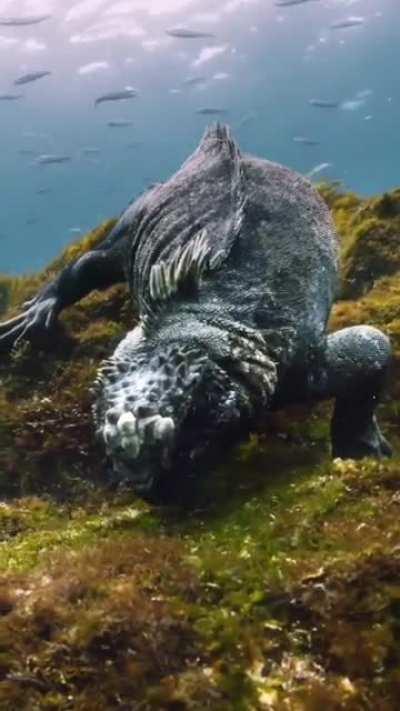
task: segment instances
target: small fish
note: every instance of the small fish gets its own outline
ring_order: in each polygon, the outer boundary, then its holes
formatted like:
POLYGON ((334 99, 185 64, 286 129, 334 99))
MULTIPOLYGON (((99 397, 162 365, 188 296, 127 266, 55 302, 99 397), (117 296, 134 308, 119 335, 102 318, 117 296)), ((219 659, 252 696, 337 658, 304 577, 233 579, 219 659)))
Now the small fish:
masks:
POLYGON ((126 143, 126 148, 131 149, 135 149, 141 146, 142 144, 141 142, 137 141, 133 141, 127 144, 126 143))
POLYGON ((207 32, 195 31, 183 28, 174 28, 164 31, 170 36, 176 38, 188 39, 205 38, 214 38, 215 34, 207 32))
POLYGON ((84 155, 90 156, 97 155, 100 153, 100 149, 96 147, 85 147, 81 149, 81 153, 84 155))
POLYGON ((195 77, 190 77, 186 79, 182 82, 183 86, 185 86, 189 88, 195 87, 203 84, 207 82, 207 77, 202 76, 199 76, 195 77))
POLYGON ((36 192, 37 195, 44 195, 48 194, 52 192, 50 188, 39 188, 36 192))
POLYGON ((95 100, 95 107, 102 103, 107 102, 117 101, 130 99, 134 98, 138 96, 138 92, 133 89, 125 89, 118 92, 111 92, 103 95, 99 97, 95 100))
POLYGON ((196 110, 196 113, 200 115, 208 116, 219 115, 227 114, 228 110, 224 108, 204 107, 205 108, 200 108, 196 110))
POLYGON ((25 26, 29 26, 38 24, 46 20, 51 18, 51 14, 46 14, 48 15, 29 16, 17 18, 13 17, 7 18, 0 18, 0 26, 9 26, 14 27, 25 26))
POLYGON ((22 85, 34 82, 44 77, 51 75, 51 72, 46 70, 47 71, 40 71, 28 73, 20 77, 14 81, 14 85, 22 85))
POLYGON ((35 165, 42 165, 59 164, 67 162, 71 160, 71 157, 67 155, 47 154, 43 154, 38 156, 35 162, 35 165))
POLYGON ((359 99, 366 99, 373 95, 373 91, 370 89, 364 89, 366 90, 361 90, 356 93, 356 98, 359 99))
POLYGON ((319 173, 329 168, 333 167, 333 164, 328 162, 324 162, 315 166, 310 172, 305 175, 309 178, 310 178, 319 173))
POLYGON ((293 139, 294 142, 297 143, 309 146, 315 146, 320 145, 320 142, 316 140, 308 138, 304 136, 294 136, 293 139))
POLYGON ((332 108, 338 108, 339 104, 339 102, 331 101, 316 99, 311 99, 307 102, 312 106, 329 109, 332 108))
POLYGON ((112 128, 116 128, 132 126, 133 122, 129 120, 125 120, 122 119, 118 120, 112 120, 107 123, 108 126, 112 128))
POLYGON ((364 17, 350 17, 345 19, 339 20, 335 22, 330 25, 330 29, 334 30, 339 29, 352 28, 350 27, 360 26, 364 24, 364 17))
POLYGON ((20 99, 24 97, 23 96, 22 94, 10 94, 4 93, 6 94, 0 94, 0 101, 4 101, 4 102, 8 101, 12 102, 20 99))
POLYGON ((341 103, 340 106, 341 109, 347 111, 356 111, 365 105, 366 101, 363 99, 356 99, 352 100, 348 100, 341 103))
MULTIPOLYGON (((303 4, 312 0, 276 0, 275 5, 275 6, 280 7, 284 7, 298 5, 303 4)), ((317 1, 318 0, 314 0, 313 1, 317 1)))
POLYGON ((69 232, 73 234, 80 234, 82 232, 82 228, 78 227, 73 227, 69 229, 69 232))

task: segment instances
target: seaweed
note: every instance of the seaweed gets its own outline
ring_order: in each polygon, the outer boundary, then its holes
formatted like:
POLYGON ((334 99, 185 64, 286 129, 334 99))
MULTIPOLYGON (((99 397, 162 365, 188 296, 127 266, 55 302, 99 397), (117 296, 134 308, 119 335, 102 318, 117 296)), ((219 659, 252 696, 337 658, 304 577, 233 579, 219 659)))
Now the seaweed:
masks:
POLYGON ((362 199, 353 193, 344 194, 336 187, 328 185, 320 185, 320 191, 332 211, 336 226, 341 237, 342 249, 342 289, 341 298, 354 299, 364 295, 371 289, 379 278, 396 273, 400 268, 400 190, 398 189, 376 198, 362 199))

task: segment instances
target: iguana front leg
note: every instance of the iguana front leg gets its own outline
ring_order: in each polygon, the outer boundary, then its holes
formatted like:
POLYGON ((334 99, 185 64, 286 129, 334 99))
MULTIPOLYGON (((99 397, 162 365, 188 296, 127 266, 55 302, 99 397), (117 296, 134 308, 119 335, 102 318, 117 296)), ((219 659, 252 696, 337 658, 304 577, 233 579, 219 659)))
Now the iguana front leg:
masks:
POLYGON ((112 248, 93 250, 83 255, 75 262, 63 269, 57 278, 48 284, 32 299, 24 303, 22 313, 6 322, 0 323, 0 350, 4 351, 10 350, 23 339, 42 335, 50 332, 55 323, 60 312, 66 307, 75 303, 93 290, 106 288, 125 279, 124 265, 125 261, 125 249, 117 242, 112 248))

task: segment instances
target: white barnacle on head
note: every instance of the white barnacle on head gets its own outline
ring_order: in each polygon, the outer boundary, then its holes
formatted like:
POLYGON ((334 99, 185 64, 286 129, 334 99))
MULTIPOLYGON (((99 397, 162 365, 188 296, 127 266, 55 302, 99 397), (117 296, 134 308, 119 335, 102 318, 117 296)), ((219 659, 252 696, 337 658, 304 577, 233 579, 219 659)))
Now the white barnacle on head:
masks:
POLYGON ((137 457, 140 451, 141 445, 141 439, 136 418, 132 412, 124 412, 119 418, 116 426, 118 431, 118 439, 120 440, 120 444, 125 453, 132 458, 137 457))
POLYGON ((130 412, 124 412, 119 418, 117 423, 117 427, 122 435, 130 436, 137 433, 137 421, 135 416, 130 412))
POLYGON ((164 417, 158 416, 155 420, 153 424, 153 433, 154 439, 161 441, 171 439, 174 433, 175 429, 174 420, 170 417, 164 417))
POLYGON ((109 423, 108 423, 104 426, 103 431, 103 437, 106 444, 107 445, 111 445, 112 443, 115 439, 118 431, 116 427, 113 425, 109 423))

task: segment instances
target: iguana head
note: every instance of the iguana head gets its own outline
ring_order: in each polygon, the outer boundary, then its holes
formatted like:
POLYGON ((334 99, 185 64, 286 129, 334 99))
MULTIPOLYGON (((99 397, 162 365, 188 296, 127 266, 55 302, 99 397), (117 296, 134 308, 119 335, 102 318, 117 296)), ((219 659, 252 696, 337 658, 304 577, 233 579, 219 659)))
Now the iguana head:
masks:
POLYGON ((214 445, 220 434, 241 420, 241 392, 223 369, 217 366, 202 348, 172 343, 168 345, 143 338, 139 328, 131 332, 118 347, 114 355, 103 367, 98 380, 98 394, 94 410, 97 433, 104 445, 117 479, 130 482, 138 493, 149 496, 163 481, 164 488, 168 478, 190 475, 202 457, 214 445))
MULTIPOLYGON (((193 473, 200 460, 213 449, 224 433, 231 432, 260 406, 264 407, 276 383, 276 367, 264 351, 264 340, 257 330, 219 317, 215 310, 215 300, 211 302, 211 316, 201 298, 202 279, 218 267, 223 256, 218 252, 212 257, 205 229, 186 244, 176 249, 168 260, 154 264, 145 283, 140 305, 141 325, 127 335, 102 370, 99 380, 100 391, 94 410, 98 435, 103 441, 117 477, 131 481, 138 492, 147 494, 176 474, 185 476, 193 473)), ((239 230, 241 210, 235 225, 239 230)), ((140 285, 134 290, 141 295, 140 285)))

